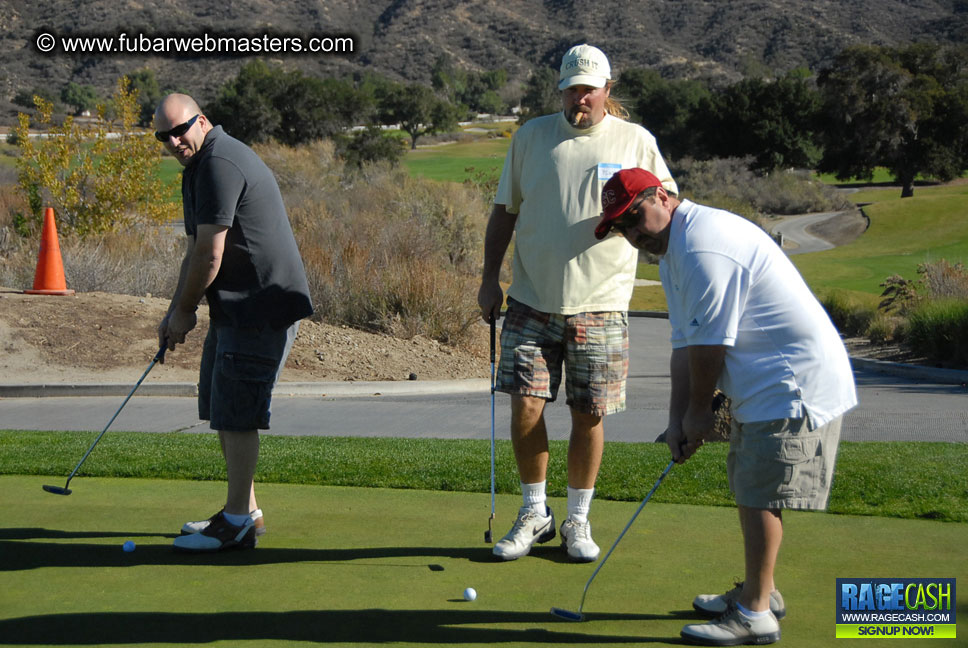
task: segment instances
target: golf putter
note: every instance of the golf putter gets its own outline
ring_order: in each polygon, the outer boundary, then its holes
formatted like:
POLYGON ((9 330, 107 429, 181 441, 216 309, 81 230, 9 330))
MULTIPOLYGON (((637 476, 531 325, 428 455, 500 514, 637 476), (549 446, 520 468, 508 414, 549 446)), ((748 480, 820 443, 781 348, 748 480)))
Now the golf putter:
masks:
POLYGON ((577 612, 555 607, 551 607, 551 614, 566 620, 579 622, 584 620, 582 611, 586 595, 589 587, 616 547, 654 493, 675 463, 673 459, 666 467, 652 488, 643 500, 625 527, 614 542, 605 556, 594 571, 585 585, 580 603, 577 612))
POLYGON ((490 381, 491 403, 490 468, 490 479, 491 511, 488 523, 488 529, 484 534, 485 543, 492 543, 492 524, 495 518, 495 373, 496 351, 496 319, 492 312, 489 319, 490 331, 490 352, 491 374, 490 381))
POLYGON ((43 485, 42 489, 52 494, 69 495, 73 492, 68 487, 71 481, 111 425, 117 417, 151 370, 158 362, 163 361, 165 353, 167 349, 167 345, 163 345, 159 349, 145 371, 124 400, 121 405, 78 463, 68 477, 66 482, 63 488, 50 485, 43 485))

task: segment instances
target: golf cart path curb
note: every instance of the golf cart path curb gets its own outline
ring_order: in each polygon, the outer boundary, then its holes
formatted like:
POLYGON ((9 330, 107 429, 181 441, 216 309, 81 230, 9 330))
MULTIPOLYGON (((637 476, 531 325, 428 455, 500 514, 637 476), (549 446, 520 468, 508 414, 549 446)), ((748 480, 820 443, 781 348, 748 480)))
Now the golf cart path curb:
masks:
POLYGON ((865 358, 850 357, 852 368, 908 378, 945 384, 964 385, 968 384, 968 370, 958 370, 897 363, 865 358))
MULTIPOLYGON (((334 382, 282 382, 277 384, 272 393, 277 396, 315 397, 326 398, 378 396, 426 395, 477 393, 490 392, 490 382, 485 379, 434 381, 356 381, 334 382)), ((0 398, 123 396, 129 393, 132 385, 125 383, 84 384, 53 383, 49 384, 0 384, 0 398)), ((958 370, 903 364, 863 358, 851 357, 852 367, 856 370, 869 371, 942 384, 968 385, 968 370, 958 370)), ((198 395, 197 383, 154 383, 146 382, 139 387, 137 394, 143 396, 178 397, 193 397, 198 395)))
MULTIPOLYGON (((276 396, 341 397, 421 395, 434 394, 489 393, 491 383, 484 378, 463 380, 429 381, 357 381, 335 382, 282 382, 277 384, 272 392, 276 396)), ((50 384, 14 384, 0 385, 0 398, 125 396, 131 391, 131 384, 84 384, 54 383, 50 384)), ((137 396, 190 397, 198 396, 197 383, 155 383, 145 382, 137 389, 137 396)))

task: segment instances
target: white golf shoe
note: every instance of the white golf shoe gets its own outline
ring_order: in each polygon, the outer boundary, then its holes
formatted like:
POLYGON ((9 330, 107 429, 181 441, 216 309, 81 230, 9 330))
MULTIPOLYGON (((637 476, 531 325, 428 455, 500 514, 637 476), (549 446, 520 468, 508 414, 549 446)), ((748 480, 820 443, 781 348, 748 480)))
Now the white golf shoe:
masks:
MULTIPOLYGON (((180 531, 181 535, 187 535, 199 533, 209 526, 211 522, 224 511, 219 511, 208 519, 199 521, 190 521, 185 523, 180 531)), ((266 531, 262 509, 256 509, 250 512, 250 517, 254 522, 256 536, 264 535, 266 531)))
POLYGON ((181 535, 174 539, 173 546, 175 550, 187 552, 214 552, 229 549, 241 549, 254 548, 257 544, 254 522, 251 518, 247 518, 244 524, 240 526, 233 525, 226 520, 223 514, 219 512, 204 529, 196 533, 181 535))
POLYGON ((781 634, 779 624, 772 612, 763 617, 753 619, 745 615, 731 601, 724 614, 706 623, 686 625, 679 634, 688 643, 711 646, 763 645, 779 641, 781 634))
POLYGON ((553 539, 556 534, 554 517, 551 509, 546 506, 546 515, 542 516, 535 512, 529 507, 520 507, 517 519, 509 532, 494 545, 493 554, 505 561, 515 560, 528 554, 534 543, 544 543, 553 539))
MULTIPOLYGON (((693 602, 693 608, 702 615, 709 617, 715 617, 724 613, 730 602, 738 600, 743 587, 743 581, 735 584, 734 588, 720 595, 705 594, 696 596, 693 602)), ((770 593, 770 610, 778 620, 786 616, 785 604, 782 596, 777 589, 770 593)))
POLYGON ((572 560, 578 562, 594 562, 600 554, 600 548, 591 537, 591 527, 589 521, 579 522, 569 516, 561 525, 560 532, 563 546, 572 560))

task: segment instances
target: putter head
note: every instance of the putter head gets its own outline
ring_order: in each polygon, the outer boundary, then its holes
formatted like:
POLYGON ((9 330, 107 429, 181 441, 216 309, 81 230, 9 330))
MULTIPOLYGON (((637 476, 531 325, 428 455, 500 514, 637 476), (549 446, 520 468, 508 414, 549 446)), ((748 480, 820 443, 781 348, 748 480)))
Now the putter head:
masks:
POLYGON ((574 612, 560 608, 552 607, 550 612, 553 615, 562 619, 575 622, 580 622, 584 620, 583 615, 579 612, 574 612))
POLYGON ((43 485, 43 490, 54 494, 65 495, 69 495, 73 492, 69 489, 56 486, 47 485, 43 485))

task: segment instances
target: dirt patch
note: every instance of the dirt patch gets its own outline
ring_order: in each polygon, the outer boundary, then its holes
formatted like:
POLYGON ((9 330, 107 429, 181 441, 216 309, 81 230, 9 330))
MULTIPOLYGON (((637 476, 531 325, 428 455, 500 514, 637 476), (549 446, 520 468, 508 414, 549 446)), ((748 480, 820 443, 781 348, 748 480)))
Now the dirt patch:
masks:
POLYGON ((843 212, 837 216, 807 227, 807 232, 836 246, 841 246, 852 242, 865 232, 869 224, 867 219, 859 209, 858 210, 843 212))
MULTIPOLYGON (((35 296, 0 288, 0 384, 40 383, 128 382, 140 375, 157 349, 156 327, 167 309, 168 299, 101 293, 86 293, 73 296, 35 296)), ((486 378, 491 374, 486 349, 487 329, 481 325, 474 353, 461 350, 424 338, 402 339, 304 320, 282 377, 285 382, 408 380, 413 373, 418 380, 486 378)), ((197 329, 190 333, 186 343, 167 355, 165 364, 153 369, 153 381, 196 381, 202 342, 207 330, 207 316, 202 315, 197 329)))

